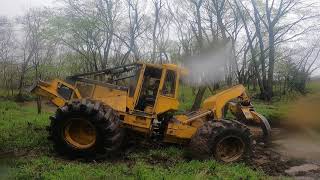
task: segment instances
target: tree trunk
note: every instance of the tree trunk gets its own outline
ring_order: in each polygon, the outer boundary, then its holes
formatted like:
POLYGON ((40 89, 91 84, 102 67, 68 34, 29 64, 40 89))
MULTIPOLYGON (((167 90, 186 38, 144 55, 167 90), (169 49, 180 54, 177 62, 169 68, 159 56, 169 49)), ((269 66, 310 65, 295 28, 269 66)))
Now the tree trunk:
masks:
POLYGON ((261 31, 260 20, 259 13, 257 8, 256 1, 255 0, 251 0, 251 2, 254 8, 254 17, 255 23, 254 21, 257 36, 258 38, 260 52, 260 56, 259 59, 261 64, 262 76, 262 81, 263 87, 265 90, 267 86, 266 73, 265 57, 264 48, 264 43, 261 31))
POLYGON ((268 77, 267 86, 266 97, 268 101, 270 101, 273 95, 273 82, 274 68, 275 56, 275 52, 274 37, 273 28, 270 28, 269 31, 269 62, 268 77))
MULTIPOLYGON (((203 49, 203 39, 202 30, 201 17, 201 13, 200 8, 202 4, 203 1, 201 0, 196 4, 196 16, 197 22, 198 34, 198 38, 197 38, 199 46, 199 51, 201 52, 203 49)), ((205 85, 204 87, 200 87, 198 91, 195 99, 191 110, 195 110, 199 108, 205 91, 206 89, 205 85)))
POLYGON ((258 80, 258 84, 260 89, 260 96, 263 100, 265 97, 265 87, 264 89, 263 85, 259 72, 259 65, 256 61, 255 56, 256 58, 256 51, 253 45, 253 40, 255 40, 251 38, 249 29, 243 14, 242 13, 238 4, 236 0, 235 3, 237 7, 238 11, 240 14, 240 18, 241 18, 244 25, 245 30, 249 46, 248 47, 250 48, 250 52, 252 57, 253 66, 253 73, 254 77, 252 78, 256 78, 258 80))
POLYGON ((157 26, 159 22, 159 8, 161 7, 158 7, 158 1, 155 1, 154 4, 155 8, 154 6, 155 10, 155 20, 153 26, 154 24, 153 28, 152 37, 153 44, 152 53, 151 59, 154 63, 156 59, 156 48, 157 38, 156 34, 157 30, 157 26))
POLYGON ((40 114, 41 114, 42 110, 42 108, 41 97, 39 96, 37 96, 37 101, 36 99, 37 103, 37 113, 40 114))
POLYGON ((18 89, 18 93, 17 97, 19 101, 22 97, 22 91, 24 79, 24 73, 25 75, 24 71, 25 70, 23 70, 20 76, 18 89))
MULTIPOLYGON (((37 110, 38 114, 41 114, 42 108, 41 101, 41 97, 39 96, 38 95, 36 100, 37 104, 37 110)), ((38 70, 38 65, 36 62, 35 69, 36 73, 36 77, 35 79, 37 82, 40 78, 38 70)))
POLYGON ((195 111, 195 110, 199 109, 200 105, 201 105, 202 99, 206 90, 206 87, 200 87, 195 98, 193 105, 191 109, 191 111, 195 111))

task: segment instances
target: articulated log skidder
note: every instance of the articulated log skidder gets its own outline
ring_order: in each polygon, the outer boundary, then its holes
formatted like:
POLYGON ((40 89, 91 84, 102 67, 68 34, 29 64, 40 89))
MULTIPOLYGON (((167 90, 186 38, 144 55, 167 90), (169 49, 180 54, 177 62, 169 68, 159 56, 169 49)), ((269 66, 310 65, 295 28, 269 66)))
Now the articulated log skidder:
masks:
POLYGON ((249 156, 253 142, 263 141, 268 142, 270 135, 270 126, 267 120, 260 114, 255 111, 242 85, 237 85, 204 100, 201 108, 197 111, 186 114, 176 115, 179 105, 178 94, 181 77, 188 74, 188 70, 173 64, 164 64, 160 65, 141 63, 135 63, 94 72, 79 74, 66 78, 66 81, 55 79, 49 83, 40 81, 31 88, 31 92, 47 98, 58 107, 56 114, 50 117, 51 123, 49 129, 50 138, 53 142, 56 151, 63 156, 94 158, 111 156, 120 151, 125 139, 133 137, 124 136, 126 132, 155 141, 186 145, 196 157, 213 157, 220 162, 233 162, 241 160, 249 156), (230 111, 234 116, 233 120, 226 119, 226 115, 230 111))

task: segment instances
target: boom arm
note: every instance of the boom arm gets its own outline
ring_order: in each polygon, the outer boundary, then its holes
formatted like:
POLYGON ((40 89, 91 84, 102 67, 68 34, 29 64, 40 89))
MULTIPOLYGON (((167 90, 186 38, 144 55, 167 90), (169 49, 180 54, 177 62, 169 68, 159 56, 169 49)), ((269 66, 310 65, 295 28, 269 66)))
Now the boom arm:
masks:
POLYGON ((225 118, 223 111, 229 109, 235 116, 237 120, 241 120, 243 122, 249 122, 249 124, 255 124, 262 129, 262 137, 260 137, 265 143, 269 142, 271 134, 271 128, 269 123, 265 117, 255 111, 254 108, 250 102, 250 100, 245 91, 245 87, 242 85, 238 85, 217 94, 205 100, 203 104, 203 110, 208 110, 212 112, 215 119, 221 119, 225 118), (239 100, 236 102, 229 102, 232 100, 237 98, 239 100))
POLYGON ((245 91, 245 87, 242 85, 238 85, 231 88, 221 92, 217 94, 206 99, 203 103, 202 109, 205 109, 212 110, 213 113, 214 111, 214 117, 217 119, 222 119, 223 117, 223 110, 226 104, 231 100, 236 98, 240 98, 242 102, 248 102, 249 104, 249 98, 246 93, 245 91))

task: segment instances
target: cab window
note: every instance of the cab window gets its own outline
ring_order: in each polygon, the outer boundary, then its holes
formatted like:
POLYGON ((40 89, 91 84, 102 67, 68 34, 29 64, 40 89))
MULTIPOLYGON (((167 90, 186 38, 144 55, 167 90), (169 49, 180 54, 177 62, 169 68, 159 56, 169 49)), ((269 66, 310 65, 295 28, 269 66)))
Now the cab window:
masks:
POLYGON ((176 79, 176 74, 175 72, 171 70, 167 70, 165 79, 162 90, 162 95, 170 97, 175 97, 176 79))
POLYGON ((70 100, 71 98, 71 97, 73 90, 70 88, 66 86, 61 83, 60 84, 59 82, 57 91, 60 96, 66 100, 70 100))

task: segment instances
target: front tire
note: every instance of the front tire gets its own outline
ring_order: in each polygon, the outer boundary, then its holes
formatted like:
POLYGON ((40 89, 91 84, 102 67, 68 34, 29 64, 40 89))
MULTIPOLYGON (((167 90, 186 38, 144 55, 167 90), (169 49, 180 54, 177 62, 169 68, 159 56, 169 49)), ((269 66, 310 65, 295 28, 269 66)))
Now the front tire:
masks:
POLYGON ((219 161, 227 163, 232 162, 237 162, 241 160, 244 160, 250 157, 252 145, 251 134, 248 128, 244 125, 236 121, 222 120, 216 120, 214 121, 209 121, 205 122, 203 126, 199 128, 195 134, 192 138, 190 142, 190 149, 193 157, 203 159, 212 157, 219 161))
POLYGON ((57 110, 55 116, 51 116, 51 124, 49 130, 50 138, 53 142, 54 148, 57 153, 66 157, 75 158, 79 157, 96 159, 102 157, 113 156, 121 146, 124 135, 123 129, 119 126, 121 122, 116 113, 111 107, 104 105, 99 102, 84 100, 80 101, 73 101, 62 107, 57 110))

